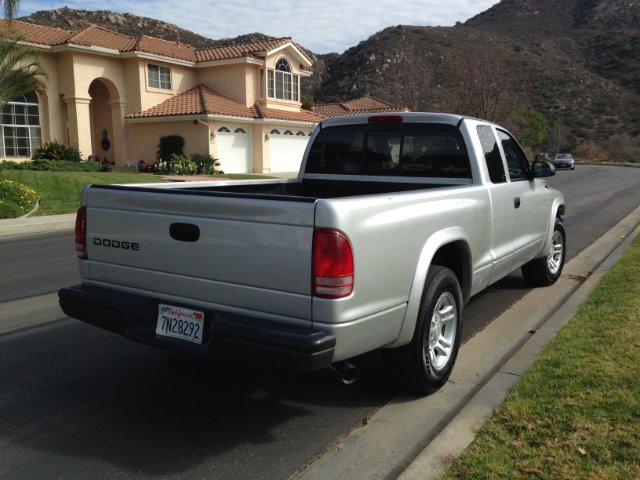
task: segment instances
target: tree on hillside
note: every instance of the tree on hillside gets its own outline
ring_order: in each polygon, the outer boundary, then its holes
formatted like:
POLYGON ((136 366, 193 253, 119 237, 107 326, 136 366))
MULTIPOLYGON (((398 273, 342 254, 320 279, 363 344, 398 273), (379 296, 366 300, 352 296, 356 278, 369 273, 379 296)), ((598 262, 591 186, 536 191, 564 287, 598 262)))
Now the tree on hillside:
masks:
POLYGON ((514 111, 525 106, 528 102, 526 76, 521 65, 516 63, 504 50, 498 47, 490 48, 484 47, 472 47, 452 54, 445 61, 444 66, 445 78, 447 82, 446 93, 443 103, 445 109, 455 113, 467 115, 505 124, 514 111))
MULTIPOLYGON (((433 80, 430 64, 421 49, 415 47, 404 51, 391 52, 389 57, 383 65, 382 75, 384 90, 393 93, 392 103, 402 106, 406 106, 412 111, 428 111, 428 102, 432 97, 433 80)), ((385 97, 384 93, 377 93, 380 97, 385 97)))
POLYGON ((522 145, 531 149, 543 143, 546 139, 548 128, 548 124, 543 114, 532 108, 522 108, 517 110, 508 119, 507 125, 522 145))
POLYGON ((34 49, 19 44, 19 37, 13 36, 14 37, 0 38, 0 108, 17 96, 30 92, 44 92, 46 85, 45 81, 47 76, 42 67, 38 57, 34 49))

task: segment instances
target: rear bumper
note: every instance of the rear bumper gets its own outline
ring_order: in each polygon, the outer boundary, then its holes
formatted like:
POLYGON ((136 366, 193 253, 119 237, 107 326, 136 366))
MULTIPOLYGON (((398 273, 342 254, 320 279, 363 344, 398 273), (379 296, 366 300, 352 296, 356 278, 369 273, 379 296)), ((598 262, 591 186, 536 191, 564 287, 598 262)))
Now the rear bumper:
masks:
POLYGON ((336 341, 335 336, 329 332, 298 328, 266 322, 264 320, 205 309, 203 344, 199 345, 185 341, 156 335, 155 330, 159 304, 161 300, 82 284, 61 289, 58 294, 61 308, 69 316, 104 329, 120 334, 131 340, 191 355, 203 357, 217 356, 245 362, 256 363, 297 371, 312 371, 328 367, 332 362, 336 341))

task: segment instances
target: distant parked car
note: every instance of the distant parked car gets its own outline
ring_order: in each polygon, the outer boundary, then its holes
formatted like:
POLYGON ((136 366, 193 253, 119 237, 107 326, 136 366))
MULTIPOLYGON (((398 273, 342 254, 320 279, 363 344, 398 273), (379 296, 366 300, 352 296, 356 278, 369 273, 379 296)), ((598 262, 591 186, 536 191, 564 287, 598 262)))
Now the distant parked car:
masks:
POLYGON ((575 169, 575 159, 572 154, 568 153, 557 153, 554 159, 553 163, 556 168, 562 168, 575 169))

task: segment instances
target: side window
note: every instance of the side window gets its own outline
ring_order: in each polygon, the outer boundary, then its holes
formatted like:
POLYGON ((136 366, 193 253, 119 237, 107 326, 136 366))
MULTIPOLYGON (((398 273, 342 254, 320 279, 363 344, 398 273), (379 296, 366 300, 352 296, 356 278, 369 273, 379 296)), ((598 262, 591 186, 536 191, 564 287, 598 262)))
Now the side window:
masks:
POLYGON ((152 88, 156 88, 166 90, 171 90, 172 86, 171 81, 171 69, 166 67, 153 64, 147 64, 148 78, 148 86, 152 88))
POLYGON ((502 130, 497 130, 504 152, 509 170, 509 174, 512 181, 524 180, 527 178, 526 175, 530 168, 529 162, 526 156, 514 138, 502 130))
POLYGON ((495 184, 506 182, 506 178, 503 161, 499 150, 496 138, 491 127, 484 125, 477 126, 477 132, 482 146, 485 159, 491 182, 495 184))

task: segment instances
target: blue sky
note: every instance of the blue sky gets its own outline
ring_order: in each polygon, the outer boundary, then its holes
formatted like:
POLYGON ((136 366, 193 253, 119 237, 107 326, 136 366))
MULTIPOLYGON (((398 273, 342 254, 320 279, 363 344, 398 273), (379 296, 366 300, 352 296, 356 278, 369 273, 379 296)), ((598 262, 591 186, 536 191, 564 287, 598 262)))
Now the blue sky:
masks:
POLYGON ((449 0, 445 2, 437 0, 352 0, 348 1, 318 0, 200 0, 196 2, 185 0, 168 0, 160 1, 140 0, 80 1, 22 0, 18 16, 28 15, 40 10, 49 10, 65 7, 87 10, 108 10, 153 18, 174 24, 213 39, 232 37, 247 33, 258 32, 277 37, 291 36, 296 42, 316 53, 342 52, 386 27, 400 24, 427 26, 452 26, 458 21, 462 22, 491 7, 498 0, 449 0))

